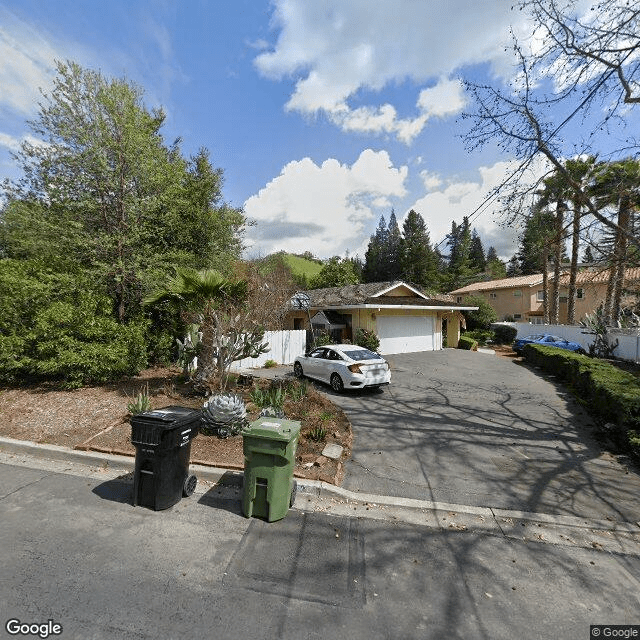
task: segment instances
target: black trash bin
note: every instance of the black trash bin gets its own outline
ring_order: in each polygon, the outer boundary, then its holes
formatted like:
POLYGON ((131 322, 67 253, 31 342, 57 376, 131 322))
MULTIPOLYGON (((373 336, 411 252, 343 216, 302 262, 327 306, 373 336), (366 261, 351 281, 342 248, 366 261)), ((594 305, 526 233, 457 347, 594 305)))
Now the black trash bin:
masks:
POLYGON ((189 474, 189 465, 191 441, 198 433, 201 420, 201 411, 178 406, 170 406, 161 409, 145 412, 131 417, 130 421, 132 429, 131 442, 136 446, 133 505, 142 505, 158 510, 166 509, 177 503, 182 497, 191 495, 195 489, 197 477, 189 474))

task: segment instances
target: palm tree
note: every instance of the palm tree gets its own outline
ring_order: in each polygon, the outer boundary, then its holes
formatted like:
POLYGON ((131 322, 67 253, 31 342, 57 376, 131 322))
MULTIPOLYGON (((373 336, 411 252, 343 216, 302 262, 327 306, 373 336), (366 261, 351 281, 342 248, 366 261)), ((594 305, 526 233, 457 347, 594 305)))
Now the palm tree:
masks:
POLYGON ((621 302, 624 285, 625 271, 628 259, 628 237, 634 226, 634 213, 640 205, 640 162, 632 157, 621 161, 601 164, 599 170, 594 188, 597 200, 598 206, 604 208, 612 206, 617 206, 617 228, 613 235, 611 252, 609 257, 610 269, 610 274, 604 306, 604 321, 609 327, 617 320, 620 313, 621 302))
MULTIPOLYGON (((193 320, 197 321, 200 325, 202 336, 200 358, 204 365, 198 372, 198 378, 205 378, 219 351, 216 347, 216 328, 221 325, 221 315, 230 313, 247 299, 247 282, 243 280, 232 280, 226 279, 216 271, 212 270, 197 271, 192 269, 178 269, 175 277, 169 280, 165 287, 151 294, 144 299, 143 304, 150 305, 165 301, 175 304, 193 320)), ((223 372, 218 368, 219 373, 223 372)))
MULTIPOLYGON (((579 260, 580 236, 580 226, 584 208, 581 200, 576 192, 572 189, 570 199, 573 212, 572 229, 571 235, 572 239, 572 245, 568 294, 567 324, 575 324, 575 307, 577 291, 576 285, 579 260)), ((595 157, 589 156, 585 158, 577 158, 569 160, 565 163, 565 167, 574 181, 580 185, 584 192, 588 192, 588 184, 591 180, 595 163, 595 157)))

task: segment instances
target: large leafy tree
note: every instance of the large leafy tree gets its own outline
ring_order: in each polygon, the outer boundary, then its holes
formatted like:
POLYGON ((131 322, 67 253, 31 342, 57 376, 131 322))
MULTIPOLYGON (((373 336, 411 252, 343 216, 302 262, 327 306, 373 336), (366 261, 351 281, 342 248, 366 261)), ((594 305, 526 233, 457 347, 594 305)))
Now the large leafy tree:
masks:
POLYGON ((338 287, 358 283, 359 279, 354 262, 348 258, 342 259, 338 256, 334 256, 325 262, 320 272, 311 279, 309 287, 313 289, 332 287, 338 287))
POLYGON ((222 173, 212 168, 205 149, 189 160, 183 159, 177 143, 171 146, 165 145, 161 132, 165 117, 161 110, 149 110, 144 106, 142 89, 125 80, 108 78, 71 62, 58 62, 53 88, 49 94, 44 94, 38 115, 29 124, 38 143, 24 142, 16 157, 24 175, 18 182, 4 184, 10 203, 6 216, 13 221, 13 235, 4 234, 3 243, 10 251, 34 250, 40 241, 24 229, 33 226, 45 231, 50 242, 62 233, 68 251, 88 270, 111 298, 119 322, 136 314, 144 291, 161 281, 171 265, 224 268, 241 250, 240 235, 244 222, 241 211, 225 205, 221 197, 222 173))

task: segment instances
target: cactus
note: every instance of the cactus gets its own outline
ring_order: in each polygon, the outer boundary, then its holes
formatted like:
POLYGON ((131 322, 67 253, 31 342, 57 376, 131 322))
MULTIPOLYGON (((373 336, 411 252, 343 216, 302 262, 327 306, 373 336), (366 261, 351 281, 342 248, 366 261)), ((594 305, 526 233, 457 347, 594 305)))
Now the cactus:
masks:
POLYGON ((225 438, 231 435, 237 435, 246 424, 246 407, 241 397, 233 394, 214 395, 204 404, 202 414, 202 419, 205 429, 217 434, 220 438, 225 438))

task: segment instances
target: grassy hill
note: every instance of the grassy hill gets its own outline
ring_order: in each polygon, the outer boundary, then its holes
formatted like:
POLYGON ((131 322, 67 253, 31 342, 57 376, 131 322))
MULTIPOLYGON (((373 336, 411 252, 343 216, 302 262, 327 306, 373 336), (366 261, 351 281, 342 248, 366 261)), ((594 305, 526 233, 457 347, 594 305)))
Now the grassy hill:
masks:
POLYGON ((289 268, 294 276, 304 276, 309 279, 318 274, 322 268, 323 264, 294 255, 284 253, 286 254, 280 254, 284 262, 289 268))

